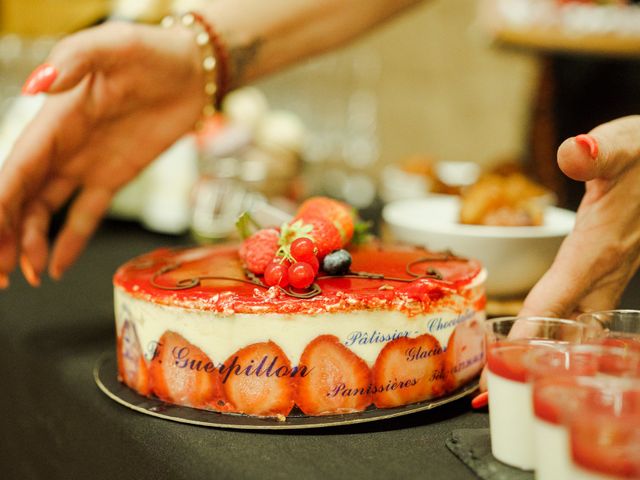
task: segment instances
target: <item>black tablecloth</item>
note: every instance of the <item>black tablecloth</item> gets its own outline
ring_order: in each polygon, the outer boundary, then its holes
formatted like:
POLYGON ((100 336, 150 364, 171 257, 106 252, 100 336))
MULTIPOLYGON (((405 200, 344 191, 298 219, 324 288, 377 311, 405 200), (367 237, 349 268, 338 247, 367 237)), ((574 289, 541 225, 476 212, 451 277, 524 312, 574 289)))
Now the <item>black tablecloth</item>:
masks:
MULTIPOLYGON (((186 240, 152 234, 132 225, 109 222, 101 230, 77 265, 58 284, 47 280, 39 289, 30 289, 18 275, 12 275, 12 287, 0 294, 0 479, 89 479, 152 478, 157 479, 330 478, 474 478, 473 474, 446 448, 445 441, 453 429, 487 427, 487 414, 472 412, 466 399, 426 412, 381 422, 320 430, 266 433, 212 429, 179 424, 139 414, 117 404, 102 394, 93 382, 92 369, 101 354, 114 346, 111 276, 118 266, 133 256, 160 246, 184 244, 186 240)), ((638 299, 636 279, 623 304, 640 307, 638 299)))

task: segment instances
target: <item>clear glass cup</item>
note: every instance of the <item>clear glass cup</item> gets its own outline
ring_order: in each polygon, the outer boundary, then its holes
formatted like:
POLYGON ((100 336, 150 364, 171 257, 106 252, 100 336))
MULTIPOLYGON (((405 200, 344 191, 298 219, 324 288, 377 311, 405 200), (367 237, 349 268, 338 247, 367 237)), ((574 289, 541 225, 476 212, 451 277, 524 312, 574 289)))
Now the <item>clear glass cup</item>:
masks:
POLYGON ((588 326, 571 320, 539 317, 502 317, 486 321, 485 326, 487 346, 487 382, 489 393, 489 405, 492 452, 495 458, 506 464, 525 470, 533 470, 535 459, 533 437, 532 389, 529 381, 528 360, 533 351, 540 349, 555 350, 571 343, 578 343, 588 337, 588 326), (518 340, 509 340, 509 336, 517 329, 518 340))
POLYGON ((599 345, 565 345, 562 350, 532 352, 529 358, 529 378, 533 385, 534 441, 536 478, 540 480, 571 480, 572 471, 567 428, 563 420, 592 396, 594 388, 606 381, 612 381, 622 385, 628 381, 636 381, 640 376, 640 353, 631 350, 599 345))
POLYGON ((581 343, 590 338, 596 336, 595 330, 585 323, 581 323, 573 320, 544 317, 500 317, 485 321, 485 331, 488 344, 498 341, 508 340, 514 338, 524 338, 543 342, 566 343, 581 343))
POLYGON ((625 346, 640 351, 640 310, 608 310, 586 313, 579 316, 576 320, 587 325, 592 329, 599 331, 601 337, 606 338, 603 343, 614 346, 625 346))
POLYGON ((569 442, 572 461, 570 479, 619 479, 640 478, 640 381, 633 381, 616 382, 606 378, 603 383, 592 390, 571 414, 568 419, 569 442))

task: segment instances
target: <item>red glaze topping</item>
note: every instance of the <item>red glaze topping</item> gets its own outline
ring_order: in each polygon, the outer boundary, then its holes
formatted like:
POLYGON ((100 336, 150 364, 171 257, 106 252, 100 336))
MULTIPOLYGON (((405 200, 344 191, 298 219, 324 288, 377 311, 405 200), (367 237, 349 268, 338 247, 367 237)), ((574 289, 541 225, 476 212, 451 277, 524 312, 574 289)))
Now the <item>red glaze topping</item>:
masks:
POLYGON ((589 346, 585 344, 576 346, 576 350, 562 351, 550 351, 533 357, 530 363, 530 378, 542 378, 551 376, 556 377, 564 375, 577 376, 594 376, 601 374, 616 377, 640 377, 640 352, 625 348, 619 348, 617 343, 593 343, 589 346))
MULTIPOLYGON (((228 277, 240 280, 247 280, 239 257, 237 245, 224 245, 177 250, 161 249, 133 259, 117 270, 113 283, 133 297, 160 304, 227 313, 311 313, 349 311, 363 309, 398 309, 414 314, 426 312, 434 302, 445 302, 452 293, 469 294, 467 287, 481 272, 481 264, 473 260, 430 261, 413 265, 410 270, 418 274, 425 273, 428 268, 436 269, 442 276, 442 280, 431 278, 419 278, 408 283, 386 279, 344 278, 338 277, 316 279, 322 291, 320 295, 306 299, 291 297, 277 287, 265 288, 237 281, 204 278, 194 287, 180 290, 169 288, 181 280, 209 276, 228 277), (160 270, 176 264, 181 266, 158 276, 160 270), (168 288, 159 288, 151 282, 155 274, 155 284, 168 288)), ((438 255, 423 249, 411 247, 384 247, 373 245, 351 249, 353 272, 365 272, 406 279, 412 278, 406 271, 407 265, 422 258, 438 255)))
POLYGON ((609 332, 608 337, 591 339, 586 343, 618 348, 630 351, 639 352, 640 354, 640 336, 629 335, 613 332, 609 332))
POLYGON ((622 404, 622 412, 603 411, 602 405, 591 405, 581 410, 575 415, 570 424, 570 440, 573 461, 585 469, 618 478, 640 479, 640 457, 638 453, 640 449, 640 412, 637 401, 638 391, 632 394, 625 396, 617 402, 618 409, 622 404))
POLYGON ((608 378, 602 383, 602 377, 593 378, 564 375, 559 377, 549 377, 537 380, 534 385, 533 396, 533 403, 534 413, 538 418, 557 425, 590 418, 594 413, 607 414, 613 416, 619 415, 640 416, 640 392, 632 389, 626 390, 622 388, 616 389, 615 382, 607 386, 608 378))
POLYGON ((567 416, 587 401, 596 402, 589 396, 594 396, 597 392, 592 385, 585 384, 582 378, 567 375, 559 377, 550 377, 537 380, 534 386, 533 397, 533 406, 535 416, 547 422, 554 424, 559 425, 568 420, 567 416))
POLYGON ((534 339, 524 339, 520 340, 497 342, 488 345, 487 354, 487 364, 488 368, 492 373, 510 380, 525 383, 529 381, 530 371, 531 354, 536 350, 541 349, 547 349, 551 352, 553 347, 551 343, 544 340, 534 339))
POLYGON ((529 353, 531 349, 528 345, 515 345, 507 347, 503 349, 501 343, 497 343, 489 345, 487 355, 487 363, 489 371, 499 376, 515 381, 525 383, 527 380, 527 371, 524 360, 529 353))

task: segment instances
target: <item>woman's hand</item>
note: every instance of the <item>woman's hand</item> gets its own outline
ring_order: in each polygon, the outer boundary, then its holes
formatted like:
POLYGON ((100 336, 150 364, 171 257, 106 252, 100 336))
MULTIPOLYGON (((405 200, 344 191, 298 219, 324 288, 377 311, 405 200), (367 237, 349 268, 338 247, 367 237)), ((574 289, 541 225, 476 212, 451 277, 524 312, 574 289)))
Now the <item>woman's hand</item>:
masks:
POLYGON ((47 237, 51 216, 76 193, 64 225, 55 242, 49 261, 49 274, 56 279, 73 263, 98 225, 116 191, 131 180, 159 154, 192 128, 199 116, 207 98, 203 92, 204 76, 200 66, 200 54, 191 32, 177 27, 171 29, 116 23, 112 23, 78 33, 64 39, 53 50, 45 68, 38 69, 25 85, 25 93, 46 92, 50 94, 40 112, 17 141, 0 174, 0 287, 8 286, 8 275, 15 267, 18 257, 25 276, 31 285, 37 285, 47 265, 49 250, 47 237))
POLYGON ((586 182, 586 191, 578 210, 574 229, 563 243, 552 266, 531 291, 527 297, 520 315, 536 315, 571 318, 582 312, 615 308, 626 286, 640 265, 640 116, 629 116, 598 126, 588 134, 566 140, 558 149, 558 163, 563 172, 573 179, 586 182))
MULTIPOLYGON (((618 119, 598 126, 588 134, 564 140, 558 151, 558 163, 563 172, 573 179, 586 182, 586 191, 578 210, 574 229, 563 243, 551 267, 530 292, 519 315, 572 318, 583 312, 615 308, 626 286, 640 265, 640 116, 631 116, 618 119)), ((514 338, 526 337, 528 333, 524 325, 519 329, 517 322, 509 337, 514 338)), ((486 366, 480 380, 480 390, 486 391, 486 366)), ((476 400, 476 404, 486 404, 486 397, 482 397, 483 402, 476 400)))

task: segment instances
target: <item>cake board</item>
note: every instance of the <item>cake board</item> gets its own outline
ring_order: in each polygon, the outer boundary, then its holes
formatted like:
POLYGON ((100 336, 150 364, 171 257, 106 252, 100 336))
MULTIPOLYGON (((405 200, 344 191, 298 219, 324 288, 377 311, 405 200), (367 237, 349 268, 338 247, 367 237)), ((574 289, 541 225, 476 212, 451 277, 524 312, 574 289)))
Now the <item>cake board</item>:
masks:
POLYGON ((117 378, 117 362, 115 352, 105 352, 95 364, 93 374, 97 386, 107 397, 120 404, 135 411, 155 417, 176 422, 207 427, 246 430, 283 430, 323 428, 357 424, 385 420, 423 411, 431 410, 471 395, 478 390, 478 381, 475 380, 447 396, 405 406, 383 409, 370 407, 364 411, 350 414, 319 416, 307 416, 295 410, 283 421, 272 418, 253 417, 239 414, 221 413, 168 404, 157 399, 145 397, 140 395, 122 383, 117 378))

